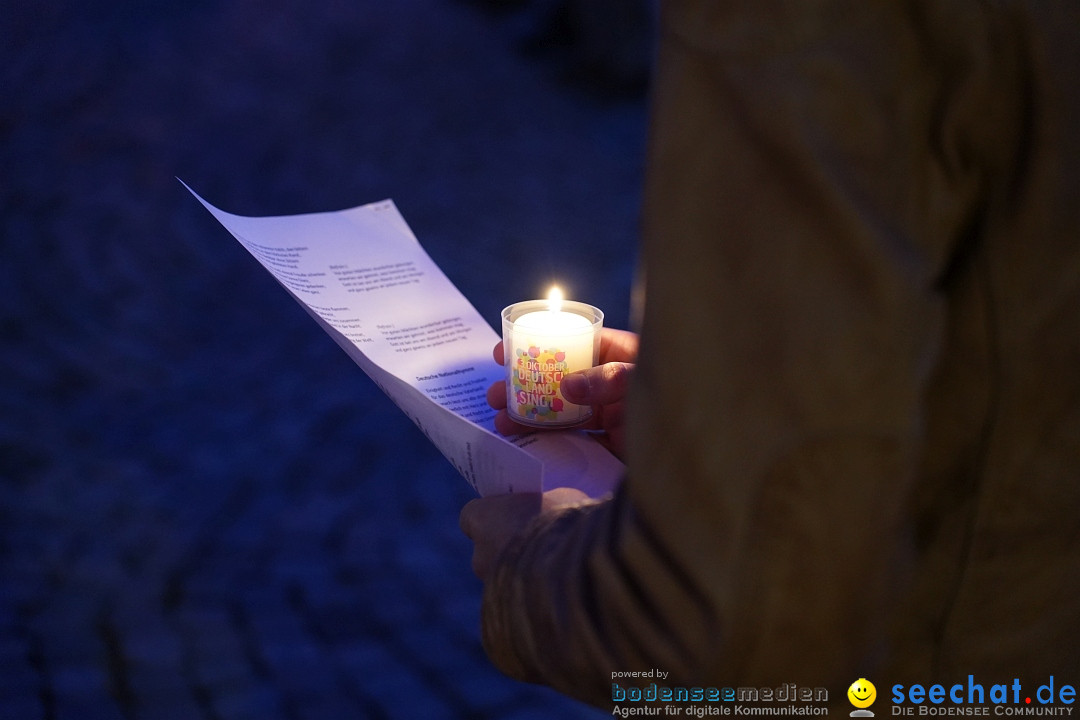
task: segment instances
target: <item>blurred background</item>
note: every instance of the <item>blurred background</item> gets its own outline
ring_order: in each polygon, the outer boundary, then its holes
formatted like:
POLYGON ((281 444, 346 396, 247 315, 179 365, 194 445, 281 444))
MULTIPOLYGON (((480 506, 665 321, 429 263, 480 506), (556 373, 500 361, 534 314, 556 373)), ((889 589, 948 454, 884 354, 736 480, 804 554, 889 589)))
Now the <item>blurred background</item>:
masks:
POLYGON ((505 679, 485 659, 478 638, 479 585, 470 572, 471 545, 458 531, 458 510, 471 496, 467 485, 416 429, 176 180, 179 176, 218 207, 240 214, 273 215, 340 209, 392 197, 431 256, 494 326, 503 305, 539 294, 557 279, 572 297, 604 308, 611 326, 626 327, 637 232, 653 12, 650 0, 324 0, 305 4, 283 0, 119 0, 96 2, 14 0, 0 6, 0 418, 0 719, 548 718, 607 716, 544 689, 505 679))

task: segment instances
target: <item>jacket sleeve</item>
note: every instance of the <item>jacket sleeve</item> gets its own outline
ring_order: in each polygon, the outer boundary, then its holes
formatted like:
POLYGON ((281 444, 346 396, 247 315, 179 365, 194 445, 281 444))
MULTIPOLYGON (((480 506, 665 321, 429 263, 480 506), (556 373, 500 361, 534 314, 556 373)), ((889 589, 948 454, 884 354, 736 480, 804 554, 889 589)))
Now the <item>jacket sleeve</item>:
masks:
POLYGON ((939 283, 960 254, 982 186, 974 158, 997 156, 970 127, 985 126, 998 111, 981 63, 991 29, 978 11, 900 3, 742 3, 685 1, 666 4, 654 98, 643 229, 646 294, 641 355, 633 383, 629 427, 629 477, 612 500, 541 519, 507 554, 486 592, 483 609, 485 646, 497 665, 515 677, 542 682, 596 705, 610 703, 613 673, 661 668, 674 686, 799 685, 844 687, 887 651, 891 618, 904 596, 912 528, 904 513, 924 442, 924 393, 937 357, 946 316, 939 283), (966 40, 959 46, 945 36, 945 28, 966 40))

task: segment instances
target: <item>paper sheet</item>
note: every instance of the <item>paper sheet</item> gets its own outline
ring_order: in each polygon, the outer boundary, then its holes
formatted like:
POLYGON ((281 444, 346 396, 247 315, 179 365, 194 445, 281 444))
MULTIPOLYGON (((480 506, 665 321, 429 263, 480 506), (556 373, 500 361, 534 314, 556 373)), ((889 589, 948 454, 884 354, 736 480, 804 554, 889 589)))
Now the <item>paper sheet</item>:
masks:
POLYGON ((481 496, 575 486, 595 498, 613 489, 625 467, 603 447, 581 431, 543 431, 505 439, 493 429, 494 412, 485 401, 487 386, 504 378, 503 369, 490 358, 493 347, 500 338, 428 256, 390 199, 341 211, 277 217, 243 217, 213 207, 185 184, 185 186, 415 423, 481 496))

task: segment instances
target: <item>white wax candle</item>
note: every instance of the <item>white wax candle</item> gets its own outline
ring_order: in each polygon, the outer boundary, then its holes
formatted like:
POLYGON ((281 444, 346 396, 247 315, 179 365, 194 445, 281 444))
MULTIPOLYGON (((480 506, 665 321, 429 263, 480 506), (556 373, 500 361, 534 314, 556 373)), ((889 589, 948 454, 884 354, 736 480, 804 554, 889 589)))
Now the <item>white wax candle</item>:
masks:
POLYGON ((504 311, 504 351, 507 362, 507 387, 508 413, 517 421, 536 426, 565 426, 579 424, 591 416, 591 408, 566 402, 560 390, 562 379, 567 373, 592 367, 596 360, 603 314, 595 308, 579 303, 570 303, 572 310, 561 310, 561 298, 547 301, 531 301, 508 307, 504 311), (537 309, 546 306, 550 309, 537 309))
POLYGON ((543 336, 574 334, 584 332, 591 326, 591 322, 586 318, 576 313, 546 310, 526 313, 513 322, 515 329, 543 336))

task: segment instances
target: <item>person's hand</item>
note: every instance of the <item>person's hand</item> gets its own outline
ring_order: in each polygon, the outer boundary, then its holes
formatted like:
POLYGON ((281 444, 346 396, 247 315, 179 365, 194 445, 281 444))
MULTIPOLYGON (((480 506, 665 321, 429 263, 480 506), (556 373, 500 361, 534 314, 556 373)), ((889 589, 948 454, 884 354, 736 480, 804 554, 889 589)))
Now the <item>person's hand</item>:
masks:
MULTIPOLYGON (((639 337, 634 332, 602 328, 598 366, 568 374, 562 380, 561 391, 567 402, 593 406, 593 416, 582 428, 602 431, 596 438, 619 458, 624 458, 625 444, 624 414, 626 394, 632 369, 638 353, 639 337)), ((537 430, 512 421, 506 411, 507 401, 505 381, 495 383, 487 389, 487 402, 498 411, 494 421, 496 430, 505 435, 513 435, 537 430)), ((494 349, 494 359, 500 364, 504 364, 503 342, 498 342, 494 349)))
POLYGON ((542 493, 519 493, 475 499, 466 504, 461 511, 459 522, 464 534, 475 542, 472 563, 474 573, 484 582, 488 581, 505 549, 537 516, 592 502, 586 494, 573 488, 558 488, 542 493))

